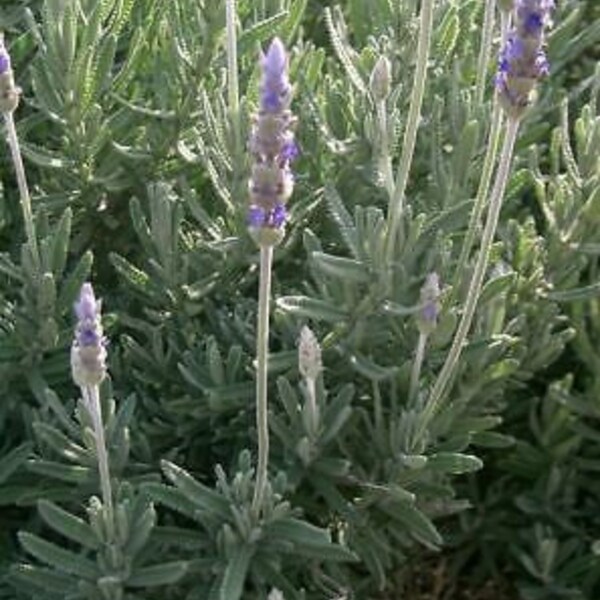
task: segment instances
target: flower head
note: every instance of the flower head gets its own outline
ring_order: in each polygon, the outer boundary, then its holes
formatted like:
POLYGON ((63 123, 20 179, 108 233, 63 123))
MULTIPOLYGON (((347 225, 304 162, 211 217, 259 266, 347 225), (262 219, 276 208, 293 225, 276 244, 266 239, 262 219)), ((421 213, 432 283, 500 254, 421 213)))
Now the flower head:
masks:
POLYGON ((544 49, 544 32, 550 23, 550 13, 554 6, 553 0, 516 0, 514 8, 513 28, 508 37, 505 45, 501 50, 496 78, 496 88, 505 109, 513 116, 519 116, 530 103, 531 94, 537 81, 549 73, 549 66, 544 49))
POLYGON ((294 181, 291 164, 298 157, 299 149, 294 138, 293 128, 295 124, 295 120, 289 109, 292 96, 292 90, 288 76, 288 56, 281 40, 275 38, 261 58, 262 75, 260 89, 259 111, 255 117, 249 143, 249 149, 252 154, 253 162, 249 184, 249 206, 247 216, 247 223, 251 233, 259 245, 274 245, 281 239, 288 214, 285 206, 293 191, 294 181))
POLYGON ((100 315, 101 311, 101 301, 96 299, 91 283, 84 283, 81 289, 79 298, 74 307, 77 320, 74 339, 71 350, 71 359, 72 375, 75 382, 80 387, 99 384, 106 375, 106 341, 103 334, 100 315))

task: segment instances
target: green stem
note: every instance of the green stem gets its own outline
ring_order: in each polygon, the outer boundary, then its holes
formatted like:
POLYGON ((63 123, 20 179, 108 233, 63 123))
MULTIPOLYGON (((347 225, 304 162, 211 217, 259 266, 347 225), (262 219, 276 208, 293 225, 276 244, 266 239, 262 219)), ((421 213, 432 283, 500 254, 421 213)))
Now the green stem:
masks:
POLYGON ((29 248, 33 263, 38 272, 41 267, 41 263, 32 211, 31 200, 26 178, 24 165, 22 159, 18 137, 12 112, 5 112, 4 116, 7 133, 7 138, 11 153, 16 175, 19 190, 24 223, 29 248))
POLYGON ((376 381, 373 381, 374 407, 374 411, 375 431, 377 435, 378 439, 378 443, 384 442, 384 425, 383 410, 381 394, 380 390, 379 385, 376 381))
POLYGON ((487 70, 490 60, 494 23, 496 0, 486 0, 484 14, 482 37, 478 62, 476 84, 476 93, 475 97, 478 106, 482 106, 487 82, 487 70))
POLYGON ((257 368, 256 391, 256 410, 258 445, 258 460, 255 489, 252 504, 252 511, 258 517, 262 508, 268 477, 269 441, 267 388, 268 374, 269 312, 273 250, 273 246, 260 246, 260 267, 257 336, 257 368))
MULTIPOLYGON (((456 267, 451 296, 449 300, 451 306, 462 286, 463 278, 467 275, 466 266, 480 225, 488 194, 493 171, 497 156, 503 120, 503 113, 497 95, 494 93, 490 132, 480 180, 473 209, 471 213, 469 223, 456 267)), ((508 14, 503 11, 501 18, 501 44, 504 45, 509 27, 508 14)))
POLYGON ((409 392, 409 403, 413 401, 417 397, 420 375, 425 353, 425 351, 428 335, 420 332, 411 372, 411 376, 409 392))
POLYGON ((380 152, 380 159, 383 170, 384 183, 390 202, 393 202, 394 188, 394 181, 391 156, 389 150, 389 142, 386 101, 384 100, 377 102, 377 114, 379 125, 381 139, 380 152))
POLYGON ((391 266, 395 252, 395 247, 398 229, 403 210, 404 199, 415 146, 426 81, 426 74, 432 30, 433 14, 433 0, 421 0, 420 26, 413 88, 404 136, 402 152, 398 169, 393 196, 389 206, 387 233, 387 248, 386 257, 388 266, 391 266))
POLYGON ((455 272, 452 295, 450 305, 460 291, 463 278, 467 275, 466 270, 467 262, 472 249, 486 203, 493 171, 497 155, 503 118, 503 112, 497 99, 495 97, 493 107, 490 135, 482 168, 481 176, 474 205, 471 214, 466 234, 461 249, 455 272))
POLYGON ((233 134, 234 150, 233 148, 234 179, 235 185, 237 185, 240 168, 241 153, 242 149, 241 144, 241 127, 239 97, 239 86, 236 23, 236 0, 226 0, 226 42, 228 78, 228 106, 233 129, 233 134))
POLYGON ((111 532, 114 524, 113 513, 113 504, 108 455, 106 444, 98 386, 94 385, 89 385, 81 388, 84 401, 86 405, 92 421, 95 439, 101 489, 103 499, 103 503, 106 510, 108 522, 111 532))
POLYGON ((488 263, 491 248, 496 230, 506 185, 510 171, 511 161, 515 142, 521 120, 511 117, 507 122, 504 141, 497 173, 490 199, 488 213, 477 260, 469 288, 463 312, 448 355, 431 391, 430 395, 421 417, 421 422, 415 440, 420 439, 430 420, 437 411, 447 386, 453 375, 474 316, 488 263))
POLYGON ((315 439, 317 435, 319 427, 319 408, 317 403, 316 386, 316 380, 311 377, 305 377, 309 415, 309 430, 308 432, 311 440, 315 439))

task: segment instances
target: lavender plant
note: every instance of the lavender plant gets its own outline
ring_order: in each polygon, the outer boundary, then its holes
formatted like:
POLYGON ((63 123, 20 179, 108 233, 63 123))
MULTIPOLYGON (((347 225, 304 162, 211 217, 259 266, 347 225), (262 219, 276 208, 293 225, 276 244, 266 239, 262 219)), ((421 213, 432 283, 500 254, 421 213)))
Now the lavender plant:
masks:
POLYGON ((287 56, 281 40, 275 38, 262 60, 262 77, 260 106, 250 143, 250 148, 254 159, 249 187, 250 193, 250 206, 248 210, 248 223, 251 234, 260 248, 260 267, 257 332, 257 383, 256 387, 258 446, 257 479, 252 509, 258 514, 261 510, 268 478, 269 429, 268 421, 267 391, 269 328, 269 312, 271 289, 271 272, 274 246, 280 241, 287 217, 286 204, 293 192, 293 176, 290 169, 290 163, 296 156, 297 150, 292 131, 294 120, 289 109, 291 101, 291 88, 287 73, 287 56))
POLYGON ((438 404, 443 396, 460 356, 460 352, 471 325, 489 260, 489 254, 497 226, 502 201, 509 174, 510 163, 521 119, 530 102, 530 97, 537 80, 548 72, 548 64, 543 50, 544 30, 548 23, 553 2, 521 0, 515 3, 514 26, 502 50, 496 82, 496 86, 500 101, 508 115, 503 146, 501 150, 496 176, 489 200, 488 212, 477 259, 460 321, 447 357, 428 398, 423 417, 425 425, 438 408, 438 404))
MULTIPOLYGON (((0 9, 0 18, 10 29, 11 51, 22 99, 18 133, 28 172, 40 261, 39 278, 28 267, 29 242, 18 260, 22 236, 13 167, 0 163, 4 186, 0 191, 0 320, 3 397, 0 406, 0 598, 296 598, 397 596, 411 558, 429 575, 421 556, 457 538, 448 533, 460 512, 479 576, 489 576, 479 559, 504 544, 494 528, 504 514, 516 516, 511 497, 474 497, 456 476, 488 467, 468 480, 476 483, 498 478, 512 491, 540 479, 518 510, 559 502, 577 532, 593 521, 565 504, 575 482, 594 462, 593 433, 579 431, 583 397, 580 364, 593 364, 592 340, 581 333, 591 321, 594 278, 595 136, 589 109, 575 125, 556 105, 564 86, 574 107, 593 84, 589 63, 598 26, 584 1, 558 5, 554 28, 546 30, 549 2, 491 3, 342 2, 327 9, 302 0, 270 2, 101 2, 41 0, 29 13, 0 9), (101 319, 110 336, 110 373, 92 396, 93 419, 83 402, 73 403, 68 358, 73 304, 92 267, 88 246, 95 250, 94 281, 112 312, 101 319), (545 405, 541 437, 528 438, 538 410, 530 402, 555 376, 552 368, 562 369, 545 405), (497 168, 499 137, 517 120, 520 134, 497 168), (539 53, 547 34, 552 77, 529 93, 546 66, 539 53), (495 92, 489 60, 499 41, 503 49, 495 92), (542 456, 559 457, 561 477, 547 475, 542 456), (303 126, 294 131, 290 81, 294 81, 294 112, 303 126), (560 354, 573 338, 581 353, 560 354), (106 449, 101 478, 97 441, 106 449), (564 143, 575 126, 577 148, 564 143), (512 467, 535 464, 514 476, 512 467)), ((518 575, 522 597, 574 592, 594 599, 593 540, 562 546, 566 530, 536 512, 526 540, 509 532, 519 562, 497 560, 518 575), (588 567, 591 574, 579 585, 573 575, 588 567)), ((80 375, 83 358, 103 358, 98 307, 85 286, 74 362, 80 375)))
POLYGON ((19 539, 23 547, 37 562, 14 564, 10 577, 17 589, 36 597, 59 598, 72 595, 90 598, 111 598, 136 597, 136 591, 172 583, 180 579, 187 569, 187 562, 177 561, 147 567, 144 553, 157 520, 152 503, 128 482, 116 479, 111 470, 106 431, 112 429, 110 439, 118 441, 122 462, 128 461, 127 424, 121 413, 119 423, 115 421, 113 411, 108 411, 109 419, 103 419, 100 386, 107 376, 105 340, 100 319, 101 302, 96 300, 91 284, 84 283, 75 307, 77 322, 71 353, 71 364, 73 380, 83 394, 78 406, 80 432, 55 397, 51 406, 66 434, 48 423, 38 422, 37 433, 42 443, 46 442, 53 450, 73 464, 69 467, 39 459, 32 461, 32 467, 40 474, 82 486, 92 470, 96 472, 102 499, 93 494, 87 501, 87 519, 61 507, 42 493, 37 505, 42 520, 68 543, 67 548, 29 532, 20 532, 19 539), (69 438, 78 432, 80 440, 69 438), (117 489, 113 490, 113 481, 118 483, 117 489))

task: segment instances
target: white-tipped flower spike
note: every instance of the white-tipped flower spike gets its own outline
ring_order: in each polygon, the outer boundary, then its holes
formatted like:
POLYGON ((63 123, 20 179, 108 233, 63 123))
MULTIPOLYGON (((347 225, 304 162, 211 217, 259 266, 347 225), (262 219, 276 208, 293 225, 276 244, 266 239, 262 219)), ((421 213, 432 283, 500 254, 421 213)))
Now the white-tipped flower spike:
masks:
POLYGON ((91 283, 86 283, 82 286, 79 298, 75 305, 75 312, 78 319, 71 351, 71 364, 73 381, 80 387, 99 385, 106 376, 106 341, 103 335, 100 315, 101 309, 101 300, 96 300, 91 283))
POLYGON ((285 600, 284 596, 283 596, 282 592, 275 588, 269 593, 268 599, 266 600, 285 600))
POLYGON ((321 349, 315 335, 309 327, 303 326, 300 334, 299 347, 299 370, 301 374, 305 379, 309 379, 315 381, 322 369, 321 349))
POLYGON ((425 282, 420 291, 420 298, 421 308, 417 317, 417 322, 419 330, 422 334, 429 335, 436 328, 440 310, 439 298, 440 294, 440 286, 438 274, 434 272, 427 275, 425 282))
POLYGON ((20 90, 15 85, 10 56, 4 44, 4 37, 0 32, 0 113, 11 113, 15 111, 18 105, 20 90))

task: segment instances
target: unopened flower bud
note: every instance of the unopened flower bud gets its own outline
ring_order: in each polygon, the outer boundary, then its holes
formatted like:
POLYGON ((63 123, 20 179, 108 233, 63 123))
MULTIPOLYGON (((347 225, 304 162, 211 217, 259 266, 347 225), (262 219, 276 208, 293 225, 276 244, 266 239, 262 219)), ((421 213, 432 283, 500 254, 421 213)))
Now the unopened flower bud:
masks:
POLYGON ((377 61, 371 73, 369 83, 371 92, 376 102, 382 102, 386 100, 390 93, 391 89, 391 64, 385 55, 381 55, 377 61))
POLYGON ((427 275, 425 282, 420 291, 420 301, 421 307, 418 314, 417 321, 418 327, 420 332, 425 335, 431 334, 436 327, 440 311, 440 306, 439 301, 440 291, 439 276, 434 272, 427 275))
POLYGON ((315 335, 309 327, 304 325, 300 333, 299 348, 299 370, 301 374, 305 379, 309 379, 315 381, 322 369, 321 349, 315 335))
POLYGON ((106 341, 103 334, 100 315, 102 301, 96 300, 93 289, 90 283, 86 283, 82 286, 79 298, 74 308, 78 320, 71 350, 71 364, 73 380, 79 387, 99 385, 106 376, 106 341))

